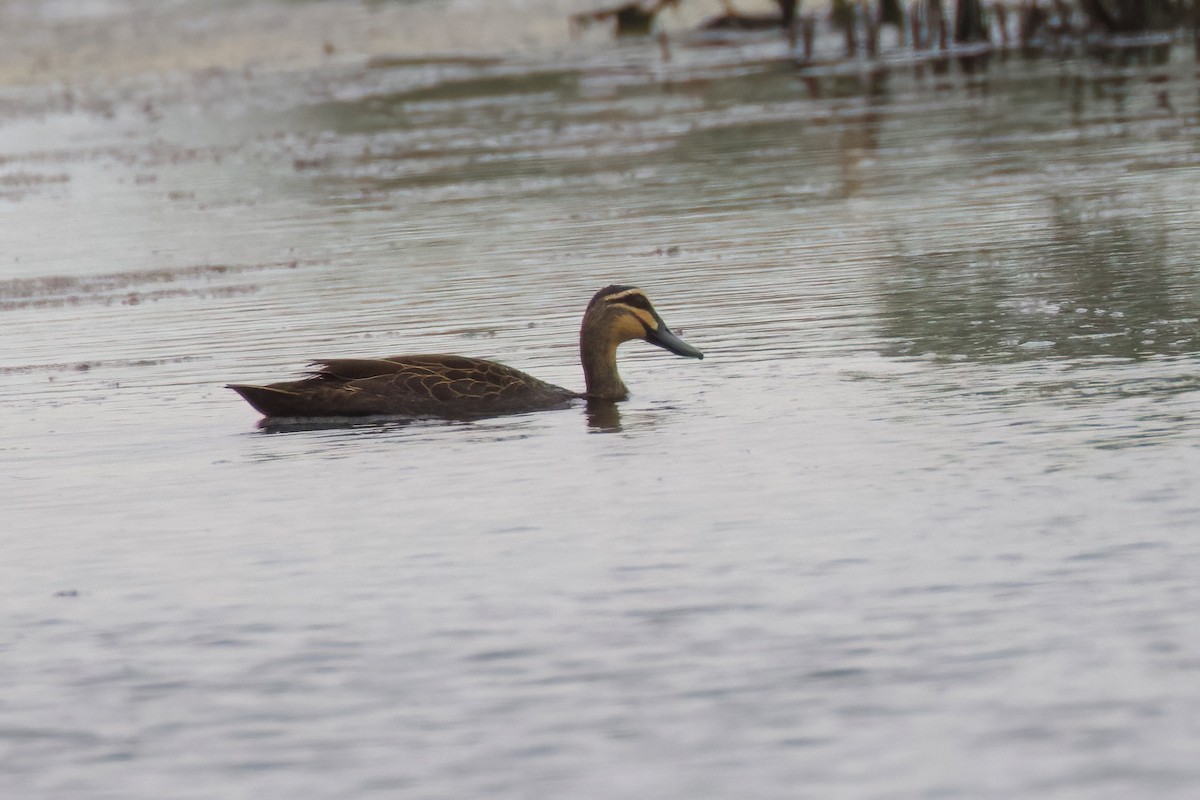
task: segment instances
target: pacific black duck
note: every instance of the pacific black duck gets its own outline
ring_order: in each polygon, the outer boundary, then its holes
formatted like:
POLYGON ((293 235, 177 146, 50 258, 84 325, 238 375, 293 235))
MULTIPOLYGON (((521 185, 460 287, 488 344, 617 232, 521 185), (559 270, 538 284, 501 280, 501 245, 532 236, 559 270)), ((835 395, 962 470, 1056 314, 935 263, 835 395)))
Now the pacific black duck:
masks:
POLYGON ((239 384, 227 385, 267 418, 318 418, 386 415, 424 417, 468 418, 561 408, 578 399, 613 402, 625 399, 629 394, 617 371, 616 350, 623 342, 639 338, 681 356, 700 359, 704 355, 670 331, 641 288, 613 285, 598 291, 589 302, 581 327, 580 351, 587 391, 579 393, 547 383, 516 369, 492 361, 452 355, 420 355, 367 359, 316 360, 309 375, 301 380, 260 386, 239 384))

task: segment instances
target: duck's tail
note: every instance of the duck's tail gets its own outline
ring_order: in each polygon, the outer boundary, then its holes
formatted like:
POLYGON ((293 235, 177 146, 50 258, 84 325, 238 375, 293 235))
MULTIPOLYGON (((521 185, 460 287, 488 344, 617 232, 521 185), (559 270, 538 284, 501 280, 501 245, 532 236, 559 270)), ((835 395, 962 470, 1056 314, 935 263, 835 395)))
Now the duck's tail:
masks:
POLYGON ((285 417, 300 416, 305 412, 300 406, 303 398, 297 393, 280 387, 236 384, 229 384, 225 387, 235 391, 255 409, 267 417, 285 417))

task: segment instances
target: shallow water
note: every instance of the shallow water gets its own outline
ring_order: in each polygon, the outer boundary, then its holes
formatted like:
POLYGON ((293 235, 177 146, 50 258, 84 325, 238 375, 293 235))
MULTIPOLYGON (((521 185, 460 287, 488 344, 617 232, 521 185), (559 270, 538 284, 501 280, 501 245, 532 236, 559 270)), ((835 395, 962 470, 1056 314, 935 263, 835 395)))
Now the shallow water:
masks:
POLYGON ((341 59, 290 68, 166 72, 75 88, 69 104, 55 85, 7 87, 1 128, 0 485, 7 523, 0 539, 0 781, 21 798, 914 797, 1193 798, 1200 775, 1198 496, 1200 157, 1195 64, 1181 54, 1163 66, 1011 59, 982 72, 801 73, 755 49, 678 47, 670 63, 639 44, 486 59, 341 59), (500 359, 561 385, 581 386, 574 341, 583 306, 597 287, 636 282, 707 359, 693 362, 635 342, 622 348, 622 373, 635 395, 610 416, 579 408, 469 423, 414 422, 269 432, 223 382, 285 379, 313 357, 449 351, 500 359))

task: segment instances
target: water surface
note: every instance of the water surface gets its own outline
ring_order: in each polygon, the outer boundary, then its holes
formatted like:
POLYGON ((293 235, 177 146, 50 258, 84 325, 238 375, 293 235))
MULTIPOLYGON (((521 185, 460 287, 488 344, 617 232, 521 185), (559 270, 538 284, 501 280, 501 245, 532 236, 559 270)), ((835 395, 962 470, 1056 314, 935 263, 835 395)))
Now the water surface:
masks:
POLYGON ((337 59, 281 68, 164 71, 74 88, 70 104, 55 85, 9 86, 1 126, 0 479, 6 522, 0 541, 0 773, 21 798, 217 798, 1194 797, 1197 781, 1200 456, 1197 86, 1191 57, 1121 68, 1094 61, 995 60, 985 72, 801 72, 763 42, 753 49, 679 47, 666 64, 653 44, 491 57, 337 59), (696 363, 635 342, 622 348, 622 373, 635 395, 610 416, 580 408, 467 423, 420 421, 270 433, 223 382, 286 379, 314 357, 448 351, 499 359, 561 385, 581 387, 576 326, 591 293, 614 281, 644 286, 668 322, 708 356, 696 363))

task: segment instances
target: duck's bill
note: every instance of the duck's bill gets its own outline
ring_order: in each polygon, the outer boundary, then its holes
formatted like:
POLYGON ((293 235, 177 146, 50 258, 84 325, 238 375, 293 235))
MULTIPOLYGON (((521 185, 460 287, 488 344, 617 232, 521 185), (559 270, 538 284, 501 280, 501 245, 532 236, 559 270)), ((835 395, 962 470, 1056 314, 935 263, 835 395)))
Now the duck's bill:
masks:
POLYGON ((670 331, 661 321, 656 331, 648 331, 646 341, 680 356, 699 359, 703 359, 703 353, 680 338, 670 331))

